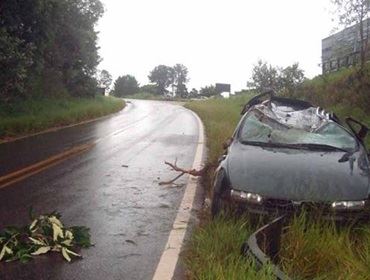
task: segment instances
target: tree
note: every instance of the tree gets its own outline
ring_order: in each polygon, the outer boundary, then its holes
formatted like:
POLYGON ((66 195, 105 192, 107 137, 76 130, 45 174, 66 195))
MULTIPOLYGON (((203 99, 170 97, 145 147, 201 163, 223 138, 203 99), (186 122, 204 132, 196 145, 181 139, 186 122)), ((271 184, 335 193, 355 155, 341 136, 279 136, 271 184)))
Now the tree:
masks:
POLYGON ((185 84, 178 84, 180 85, 176 85, 176 93, 175 91, 176 96, 180 96, 182 98, 187 98, 189 97, 189 93, 187 88, 185 84))
POLYGON ((199 93, 197 89, 193 88, 192 89, 189 93, 189 97, 192 98, 194 98, 198 97, 199 93))
POLYGON ((369 12, 370 0, 332 0, 332 2, 336 7, 336 11, 338 15, 339 20, 339 24, 346 26, 354 24, 358 24, 359 33, 360 37, 360 69, 363 70, 365 65, 366 59, 366 54, 368 45, 369 37, 369 28, 366 28, 366 35, 365 32, 364 23, 367 23, 367 19, 369 18, 369 12))
POLYGON ((288 96, 292 96, 298 87, 302 84, 305 79, 304 72, 303 70, 299 68, 299 64, 295 63, 285 68, 270 65, 266 62, 259 60, 255 66, 253 67, 251 81, 247 82, 247 86, 251 89, 255 89, 259 92, 263 92, 264 90, 271 89, 275 91, 276 93, 280 93, 288 96))
POLYGON ((121 76, 117 78, 114 84, 113 95, 117 97, 122 97, 135 94, 139 91, 139 85, 135 77, 130 75, 124 75, 126 76, 121 76))
POLYGON ((75 96, 93 96, 96 86, 95 71, 100 59, 98 55, 96 24, 103 13, 103 6, 99 0, 0 0, 0 63, 1 69, 8 69, 0 74, 0 101, 24 98, 28 95, 50 96, 65 92, 75 96))
POLYGON ((173 68, 173 75, 174 75, 173 79, 173 83, 176 88, 176 96, 179 96, 183 98, 187 98, 188 96, 188 92, 186 87, 186 83, 189 81, 188 76, 188 71, 187 67, 182 64, 176 64, 173 68))
POLYGON ((149 76, 148 77, 150 81, 151 82, 156 84, 158 89, 158 93, 162 95, 164 95, 168 92, 167 88, 174 83, 174 72, 173 68, 170 67, 165 65, 158 65, 151 71, 149 76))
POLYGON ((218 92, 216 91, 216 87, 212 85, 208 86, 206 86, 200 89, 199 94, 201 96, 209 97, 218 95, 218 92))
POLYGON ((299 86, 304 82, 305 78, 304 72, 303 70, 299 68, 299 64, 298 63, 294 63, 294 64, 285 68, 280 70, 279 76, 279 80, 278 85, 279 83, 281 93, 284 95, 289 96, 293 96, 299 86))
POLYGON ((106 90, 109 90, 112 83, 112 77, 110 73, 106 70, 101 70, 103 71, 100 71, 98 79, 99 84, 101 87, 105 87, 106 90))
POLYGON ((0 72, 0 100, 4 103, 8 103, 13 97, 13 99, 18 96, 24 92, 25 80, 27 76, 27 71, 29 67, 32 63, 32 56, 30 50, 23 51, 20 46, 23 44, 23 41, 16 37, 10 35, 4 28, 0 28, 0 69, 3 69, 0 72))
POLYGON ((147 84, 140 87, 140 92, 153 94, 156 95, 158 94, 158 89, 156 85, 154 84, 147 84))
POLYGON ((280 90, 279 79, 279 69, 264 61, 260 60, 259 59, 256 66, 255 64, 252 70, 252 76, 251 81, 247 83, 248 88, 253 88, 260 92, 261 92, 267 89, 271 89, 275 91, 276 91, 280 90))

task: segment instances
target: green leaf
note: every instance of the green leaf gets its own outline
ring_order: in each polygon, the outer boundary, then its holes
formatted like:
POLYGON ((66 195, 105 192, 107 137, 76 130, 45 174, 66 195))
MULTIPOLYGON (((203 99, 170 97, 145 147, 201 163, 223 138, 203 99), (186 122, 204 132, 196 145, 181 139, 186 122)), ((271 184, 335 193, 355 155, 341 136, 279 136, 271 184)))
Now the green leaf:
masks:
POLYGON ((85 248, 88 248, 92 246, 92 244, 90 240, 90 237, 89 228, 81 226, 76 226, 70 228, 74 236, 74 243, 78 246, 85 248))
POLYGON ((56 241, 57 241, 58 237, 59 237, 63 238, 64 237, 62 229, 56 224, 54 223, 52 224, 53 232, 53 240, 56 241))
POLYGON ((72 251, 67 248, 65 248, 68 253, 74 256, 78 257, 82 257, 82 256, 72 251))
POLYGON ((64 241, 60 243, 67 246, 72 246, 72 240, 70 239, 66 239, 68 240, 64 240, 64 241))
POLYGON ((71 259, 67 252, 67 250, 64 246, 62 249, 62 254, 65 259, 69 262, 71 261, 71 259))
POLYGON ((13 255, 13 250, 6 246, 4 246, 4 248, 7 254, 11 255, 12 253, 13 255))
POLYGON ((35 229, 36 224, 38 223, 38 219, 35 219, 31 224, 29 228, 31 230, 29 231, 34 231, 35 229))
POLYGON ((65 238, 70 239, 72 240, 74 237, 72 232, 68 230, 66 230, 65 233, 65 238))
POLYGON ((47 253, 49 250, 50 252, 51 247, 49 246, 44 246, 46 247, 41 247, 37 250, 34 252, 30 254, 32 255, 39 255, 47 253))
POLYGON ((32 256, 28 254, 24 254, 26 255, 22 255, 19 259, 21 263, 26 263, 32 259, 32 256))
POLYGON ((4 245, 0 253, 0 262, 2 260, 5 255, 5 247, 7 246, 4 245))
POLYGON ((31 237, 28 238, 34 243, 34 244, 44 246, 42 245, 46 245, 45 242, 42 241, 31 237))
POLYGON ((49 217, 48 219, 52 224, 56 224, 58 227, 63 228, 63 225, 57 217, 53 216, 49 217))

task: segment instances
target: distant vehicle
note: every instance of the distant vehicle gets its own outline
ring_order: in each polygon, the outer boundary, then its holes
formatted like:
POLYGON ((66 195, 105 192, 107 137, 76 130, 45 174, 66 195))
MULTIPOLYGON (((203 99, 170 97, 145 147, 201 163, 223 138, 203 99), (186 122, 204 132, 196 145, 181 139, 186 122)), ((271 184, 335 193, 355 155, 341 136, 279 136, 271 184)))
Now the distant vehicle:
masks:
POLYGON ((301 209, 319 208, 326 214, 337 219, 344 219, 356 216, 366 217, 370 212, 370 173, 369 156, 363 142, 368 130, 366 126, 351 118, 345 119, 350 129, 343 126, 339 119, 333 114, 329 114, 322 109, 304 101, 292 99, 276 97, 271 91, 252 98, 245 106, 242 112, 242 117, 233 135, 225 145, 226 152, 220 159, 214 178, 213 192, 211 210, 213 216, 218 215, 223 209, 232 206, 244 209, 252 213, 263 214, 285 213, 294 212, 301 209))

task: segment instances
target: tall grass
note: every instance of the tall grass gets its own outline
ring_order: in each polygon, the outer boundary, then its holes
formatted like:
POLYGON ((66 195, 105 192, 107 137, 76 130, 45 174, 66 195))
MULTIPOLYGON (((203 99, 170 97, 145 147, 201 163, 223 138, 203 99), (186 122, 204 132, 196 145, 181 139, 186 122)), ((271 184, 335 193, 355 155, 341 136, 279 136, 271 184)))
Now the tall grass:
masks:
POLYGON ((240 254, 241 246, 247 239, 252 232, 251 228, 247 220, 243 218, 237 219, 231 219, 227 217, 220 217, 216 220, 212 221, 211 220, 203 221, 203 225, 196 229, 188 245, 188 249, 184 253, 183 261, 188 268, 187 275, 187 279, 210 280, 224 280, 228 279, 237 280, 241 280, 245 279, 252 280, 260 280, 275 279, 272 274, 269 266, 265 266, 262 270, 258 270, 253 259, 244 257, 240 254))
MULTIPOLYGON (((357 227, 347 227, 339 228, 330 222, 310 220, 303 215, 294 219, 288 226, 282 238, 281 257, 281 266, 286 273, 296 279, 370 279, 370 224, 357 227)), ((268 266, 258 271, 251 260, 240 257, 240 246, 255 229, 246 219, 224 218, 213 221, 206 215, 198 229, 194 231, 188 247, 183 256, 183 260, 187 268, 189 279, 272 279, 268 266)), ((208 164, 215 165, 218 158, 223 152, 222 143, 231 136, 240 117, 240 111, 251 95, 234 97, 230 99, 216 99, 188 102, 186 106, 197 113, 203 121, 206 130, 208 153, 208 164)), ((356 111, 342 104, 333 107, 342 116, 348 114, 359 117, 363 114, 363 110, 356 111)), ((212 174, 211 170, 206 175, 205 186, 209 191, 212 174)), ((362 115, 366 119, 367 115, 362 115)))
POLYGON ((370 225, 345 225, 339 226, 330 221, 326 221, 321 219, 314 220, 305 213, 293 219, 282 239, 282 243, 280 255, 282 268, 294 279, 370 279, 370 225))
POLYGON ((50 128, 68 125, 103 116, 121 110, 125 104, 121 99, 99 96, 95 98, 65 98, 43 99, 38 99, 28 100, 9 105, 0 105, 0 138, 19 136, 44 130, 50 128))
POLYGON ((298 97, 302 97, 326 108, 331 106, 340 104, 346 106, 360 109, 370 115, 370 63, 367 67, 363 72, 360 72, 358 68, 352 67, 354 68, 343 69, 339 71, 332 73, 320 75, 310 80, 306 80, 296 93, 298 97))

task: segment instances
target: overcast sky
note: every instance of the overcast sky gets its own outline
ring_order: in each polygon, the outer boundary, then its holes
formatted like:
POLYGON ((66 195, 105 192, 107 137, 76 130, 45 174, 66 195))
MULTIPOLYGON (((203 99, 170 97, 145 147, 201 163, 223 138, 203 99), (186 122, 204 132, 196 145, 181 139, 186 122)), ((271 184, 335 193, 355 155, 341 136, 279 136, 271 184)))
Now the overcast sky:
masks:
POLYGON ((188 67, 190 80, 188 88, 199 87, 216 83, 230 83, 233 91, 245 88, 253 66, 260 58, 274 65, 285 66, 298 62, 309 78, 321 73, 319 65, 321 56, 321 40, 329 35, 334 25, 331 21, 330 0, 164 0, 102 0, 106 11, 98 26, 100 53, 103 60, 98 69, 106 69, 116 78, 120 75, 130 74, 135 76, 141 85, 148 83, 147 76, 154 67, 160 64, 172 66, 177 63, 181 63, 188 67))

